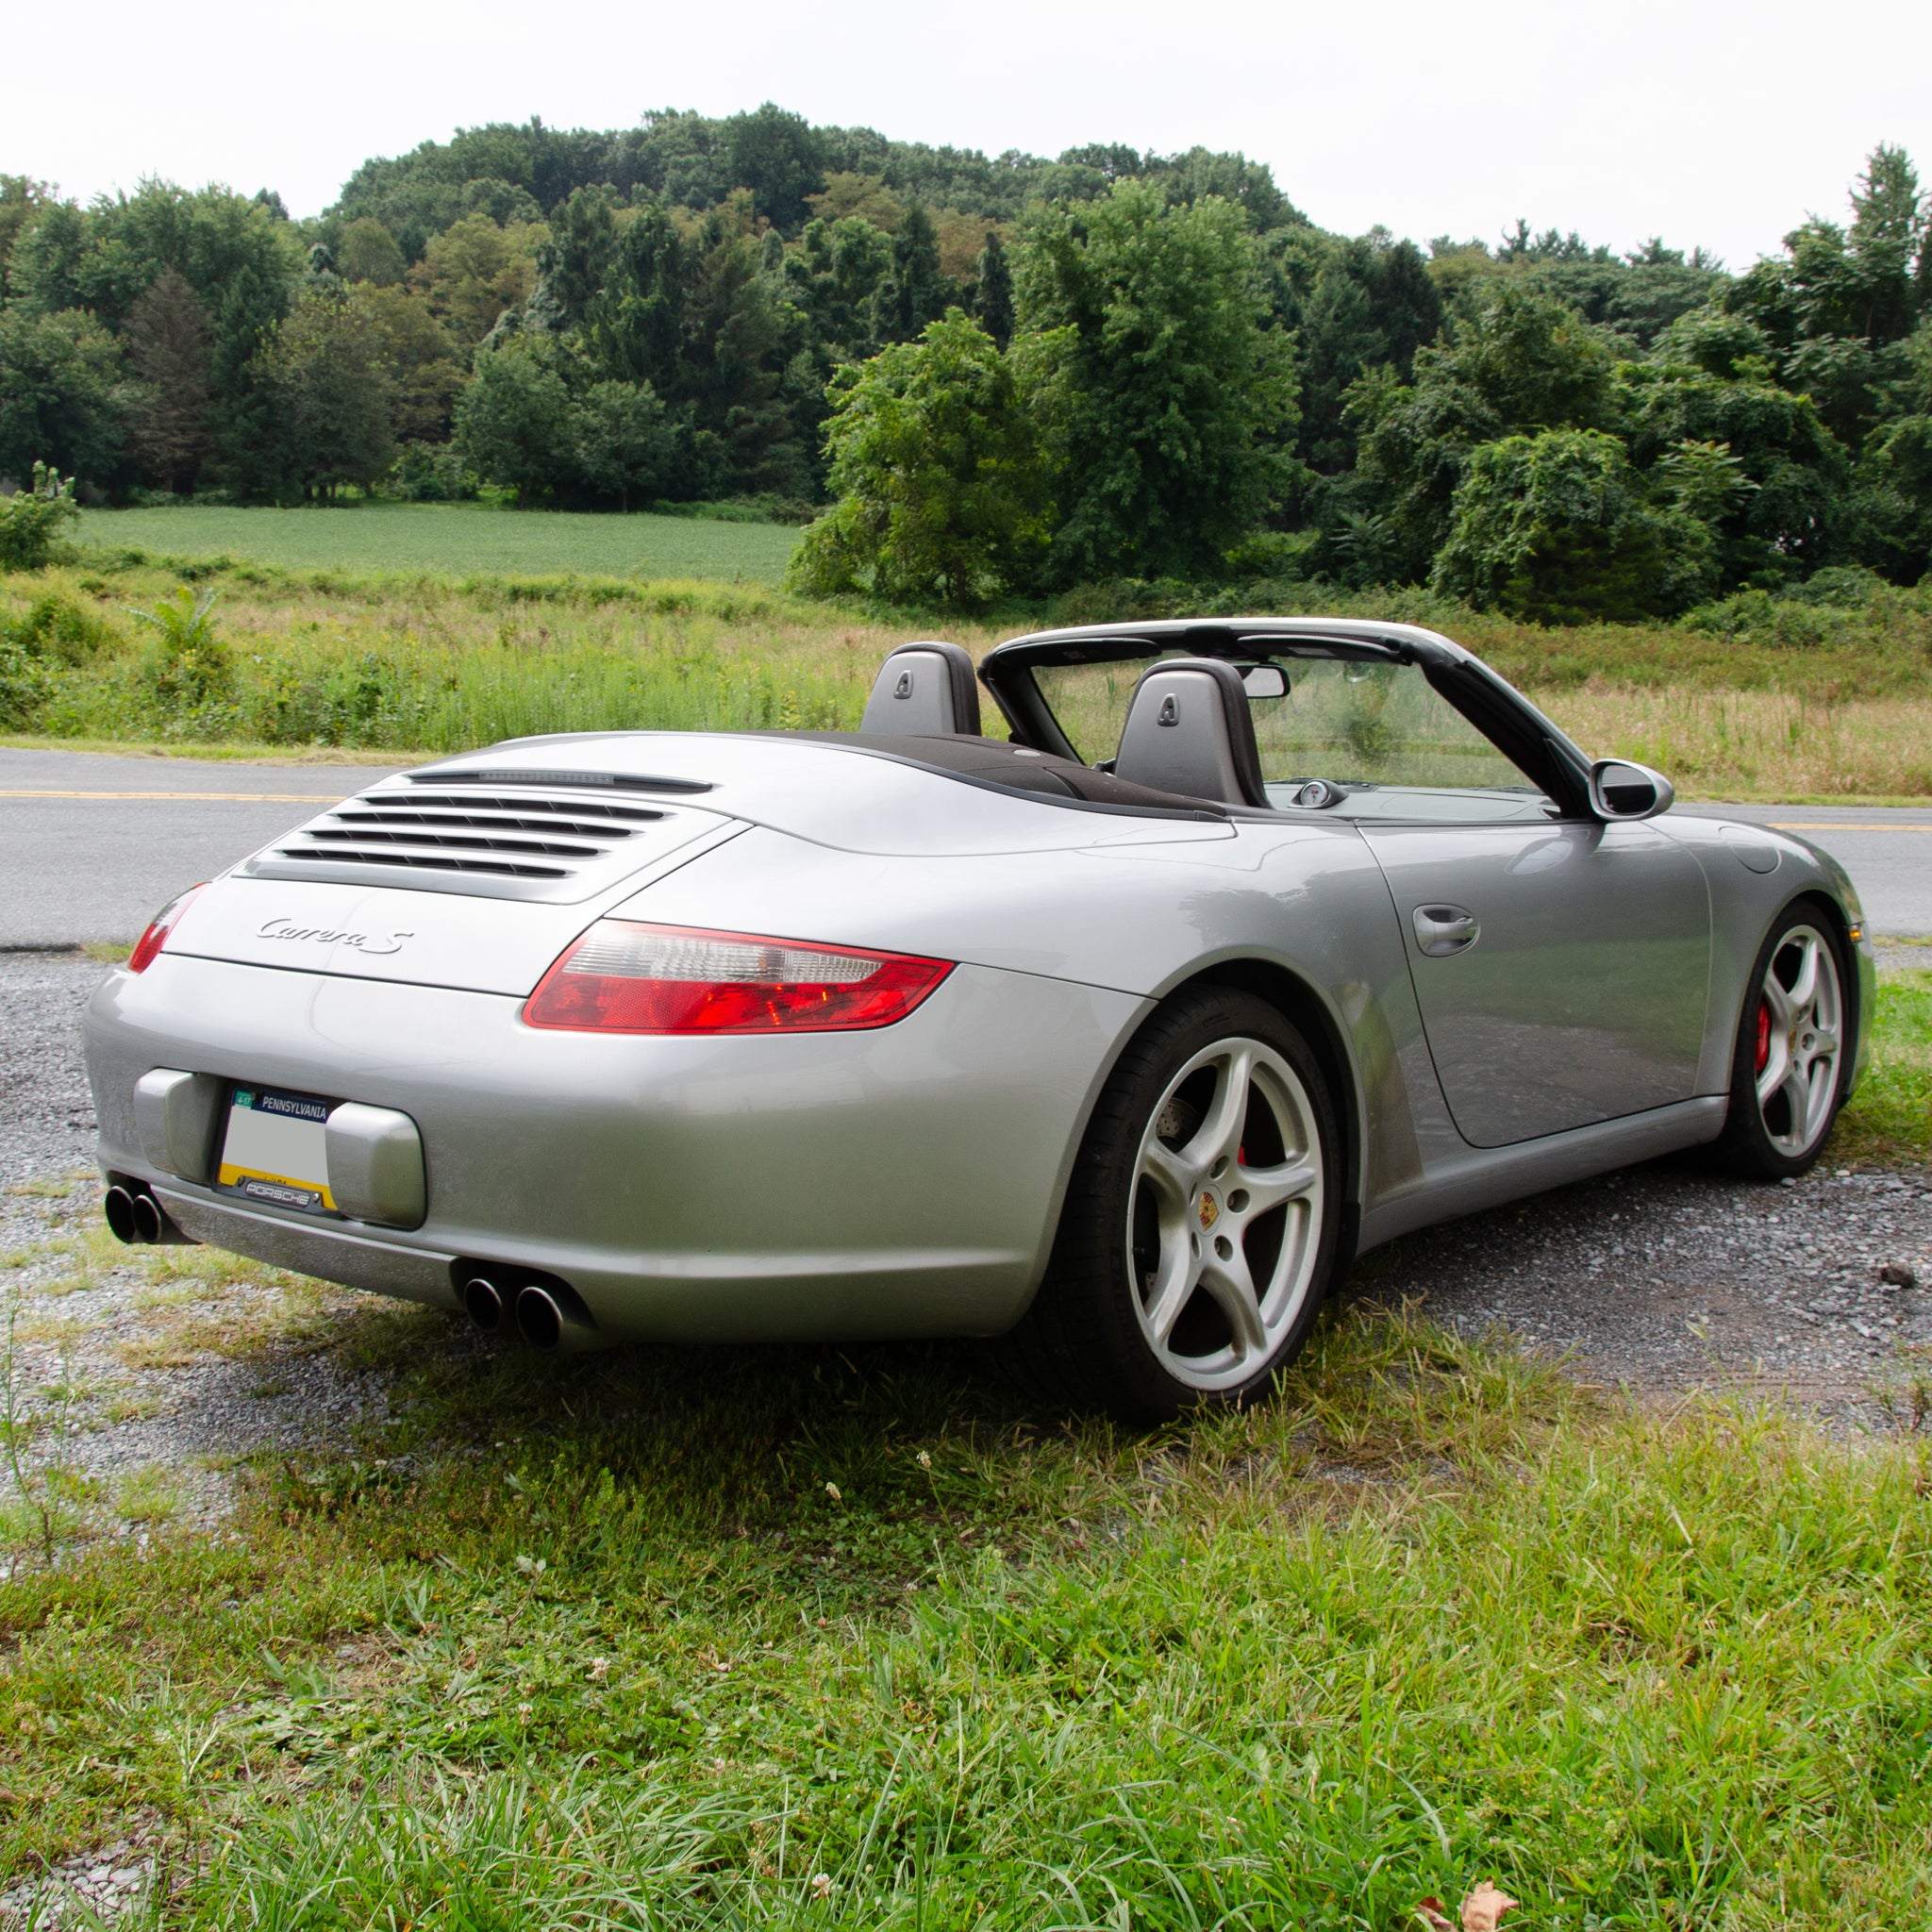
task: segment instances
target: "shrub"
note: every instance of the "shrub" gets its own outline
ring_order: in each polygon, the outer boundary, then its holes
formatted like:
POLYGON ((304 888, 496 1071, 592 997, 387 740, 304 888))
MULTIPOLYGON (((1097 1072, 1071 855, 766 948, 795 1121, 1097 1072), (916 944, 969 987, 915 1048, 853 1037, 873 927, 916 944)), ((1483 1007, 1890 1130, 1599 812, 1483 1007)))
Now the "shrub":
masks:
POLYGON ((181 584, 172 597, 161 599, 151 611, 129 611, 136 620, 158 633, 142 667, 142 682, 155 709, 164 718, 183 722, 230 703, 235 691, 235 669, 228 649, 215 634, 211 612, 219 593, 208 589, 198 593, 181 584))
POLYGON ((78 515, 73 476, 63 480, 43 462, 34 462, 32 486, 0 500, 0 572, 39 570, 52 561, 61 533, 78 515))
POLYGON ((477 494, 480 478, 454 447, 415 441, 404 444, 383 484, 382 493, 408 503, 434 503, 474 500, 477 494))
POLYGON ((1474 449, 1454 500, 1455 524, 1430 575, 1431 587, 1482 608, 1493 608, 1542 624, 1570 625, 1596 620, 1629 621, 1681 612, 1714 589, 1715 566, 1710 527, 1691 512, 1648 502, 1621 441, 1596 430, 1548 430, 1533 436, 1511 436, 1474 449))

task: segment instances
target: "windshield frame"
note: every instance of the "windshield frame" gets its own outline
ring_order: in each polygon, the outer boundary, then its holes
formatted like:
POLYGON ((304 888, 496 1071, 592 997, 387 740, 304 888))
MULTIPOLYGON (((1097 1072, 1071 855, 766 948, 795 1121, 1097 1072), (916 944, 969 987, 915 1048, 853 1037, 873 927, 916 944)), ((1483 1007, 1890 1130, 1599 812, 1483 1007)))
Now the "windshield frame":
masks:
POLYGON ((1467 650, 1437 633, 1407 625, 1380 625, 1358 619, 1237 618, 1223 620, 1167 620, 1034 633, 1001 643, 982 660, 978 673, 1018 743, 1081 762, 1032 675, 1037 667, 1154 660, 1172 651, 1246 663, 1268 658, 1311 658, 1415 665, 1441 696, 1549 798, 1565 819, 1594 819, 1587 786, 1591 759, 1555 724, 1467 650))

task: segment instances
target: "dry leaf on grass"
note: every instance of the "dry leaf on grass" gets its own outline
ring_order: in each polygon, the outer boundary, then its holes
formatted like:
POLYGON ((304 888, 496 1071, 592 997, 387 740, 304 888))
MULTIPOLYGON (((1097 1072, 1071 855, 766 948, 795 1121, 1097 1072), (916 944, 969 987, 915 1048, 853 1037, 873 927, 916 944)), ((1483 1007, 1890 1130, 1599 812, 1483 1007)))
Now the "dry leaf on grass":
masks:
POLYGON ((1462 1932, 1496 1932, 1502 1917, 1519 1904, 1486 1880, 1479 1883, 1464 1899, 1460 1913, 1462 1932))
MULTIPOLYGON (((1486 1880, 1478 1884, 1463 1900, 1459 1912, 1461 1932, 1497 1932, 1502 1917, 1519 1904, 1486 1880)), ((1430 1895, 1418 1902, 1413 1915, 1426 1932, 1457 1932, 1440 1898, 1430 1895)))

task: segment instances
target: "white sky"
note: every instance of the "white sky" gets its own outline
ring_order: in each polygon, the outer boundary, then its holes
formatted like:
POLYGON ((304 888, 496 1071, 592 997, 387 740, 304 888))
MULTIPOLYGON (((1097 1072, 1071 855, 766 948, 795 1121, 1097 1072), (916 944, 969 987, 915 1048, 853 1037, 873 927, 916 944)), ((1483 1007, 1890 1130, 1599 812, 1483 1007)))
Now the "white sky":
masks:
POLYGON ((1524 0, 1370 0, 1370 4, 1009 0, 936 6, 914 0, 744 0, 724 7, 658 1, 340 0, 299 8, 253 0, 93 0, 87 7, 19 7, 8 19, 0 171, 29 174, 86 197, 156 173, 188 185, 275 186, 296 215, 320 212, 358 162, 492 119, 616 128, 665 105, 724 115, 772 99, 820 123, 867 124, 894 138, 1050 155, 1087 141, 1238 149, 1270 163, 1284 192, 1324 226, 1357 233, 1378 221, 1409 237, 1496 235, 1520 216, 1625 249, 1658 232, 1675 247, 1702 243, 1741 267, 1810 211, 1838 218, 1860 159, 1881 139, 1905 144, 1932 176, 1932 4, 1874 0, 1856 11, 1786 0, 1627 0, 1607 8, 1524 0))

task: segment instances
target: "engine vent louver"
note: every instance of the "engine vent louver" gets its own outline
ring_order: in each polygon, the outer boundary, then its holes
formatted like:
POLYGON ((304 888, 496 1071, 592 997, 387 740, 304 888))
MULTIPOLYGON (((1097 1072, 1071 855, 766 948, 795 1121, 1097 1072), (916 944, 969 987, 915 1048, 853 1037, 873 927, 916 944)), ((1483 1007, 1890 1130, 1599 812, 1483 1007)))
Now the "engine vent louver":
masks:
MULTIPOLYGON (((256 874, 353 878, 361 868, 376 868, 397 883, 442 884, 442 890, 490 890, 492 879, 517 896, 526 895, 508 882, 528 881, 533 889, 578 882, 588 888, 645 864, 664 846, 665 821, 684 816, 672 809, 605 796, 588 797, 548 789, 559 774, 494 773, 491 789, 389 785, 346 800, 250 862, 256 874)), ((695 828, 679 826, 676 843, 695 828)))
POLYGON ((654 775, 496 769, 406 774, 409 784, 438 787, 510 784, 553 787, 576 791, 610 789, 622 791, 691 794, 706 792, 714 788, 709 781, 654 775))

